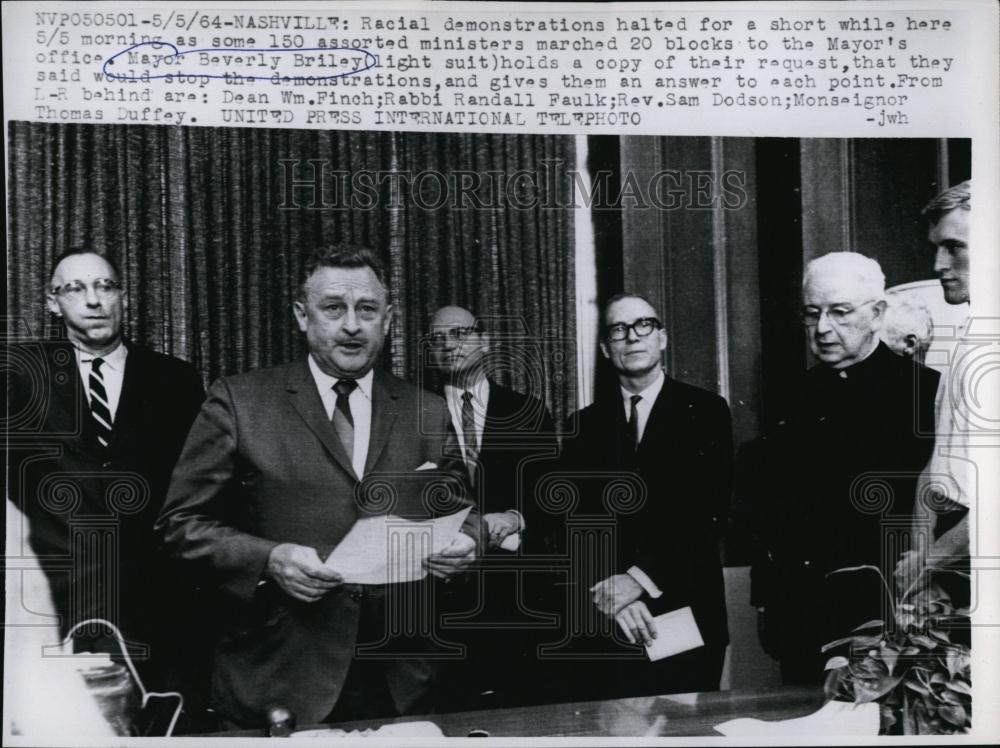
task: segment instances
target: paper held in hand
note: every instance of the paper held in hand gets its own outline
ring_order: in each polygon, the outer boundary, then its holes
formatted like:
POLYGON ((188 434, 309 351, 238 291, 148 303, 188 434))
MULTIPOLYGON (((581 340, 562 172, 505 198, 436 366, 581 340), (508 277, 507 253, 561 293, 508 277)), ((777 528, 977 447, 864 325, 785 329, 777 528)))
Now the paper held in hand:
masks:
POLYGON ((467 508, 453 514, 433 519, 414 521, 391 515, 382 515, 360 519, 334 549, 325 561, 325 565, 342 576, 345 583, 364 584, 384 584, 417 581, 428 575, 422 563, 428 556, 443 550, 455 539, 471 508, 467 508))
POLYGON ((646 647, 646 654, 652 662, 693 649, 703 646, 704 642, 692 613, 692 609, 688 606, 659 615, 653 619, 657 635, 651 644, 646 647))

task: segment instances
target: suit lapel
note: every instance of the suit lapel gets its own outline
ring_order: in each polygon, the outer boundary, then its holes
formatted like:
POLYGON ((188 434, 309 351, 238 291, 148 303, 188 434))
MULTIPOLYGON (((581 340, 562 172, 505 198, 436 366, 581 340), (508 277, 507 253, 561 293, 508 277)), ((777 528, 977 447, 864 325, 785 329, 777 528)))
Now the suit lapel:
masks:
POLYGON ((665 376, 664 383, 651 409, 639 447, 638 452, 640 456, 652 451, 662 456, 662 449, 673 434, 686 433, 682 419, 685 417, 670 378, 665 376))
MULTIPOLYGON (((136 414, 140 409, 140 401, 143 396, 142 387, 145 377, 145 366, 146 362, 140 350, 128 345, 128 354, 125 359, 122 385, 117 410, 113 420, 112 437, 110 447, 113 451, 119 444, 127 444, 136 421, 136 414)), ((161 392, 161 396, 169 398, 170 392, 161 392)))
POLYGON ((388 441, 398 414, 396 403, 398 395, 391 379, 383 373, 376 370, 373 377, 372 400, 372 423, 365 469, 366 474, 372 471, 388 441))
POLYGON ((45 363, 49 376, 49 391, 51 395, 49 421, 58 424, 54 431, 69 434, 76 434, 75 440, 82 449, 96 449, 97 443, 89 408, 89 403, 80 371, 74 347, 70 344, 54 346, 51 353, 43 348, 48 359, 45 363))
POLYGON ((357 479, 350 461, 331 424, 327 418, 324 407, 307 362, 303 359, 291 365, 286 385, 286 391, 291 405, 337 463, 347 474, 357 479))

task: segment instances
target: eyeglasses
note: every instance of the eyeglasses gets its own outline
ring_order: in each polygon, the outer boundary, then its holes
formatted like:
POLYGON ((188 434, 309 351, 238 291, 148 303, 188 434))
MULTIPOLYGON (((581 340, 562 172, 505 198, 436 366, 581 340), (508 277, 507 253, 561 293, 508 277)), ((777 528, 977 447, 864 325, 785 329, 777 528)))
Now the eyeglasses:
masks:
POLYGON ((644 337, 648 336, 656 329, 660 329, 661 323, 657 318, 650 317, 636 319, 632 324, 618 323, 610 325, 605 328, 605 333, 608 339, 614 341, 619 341, 627 339, 630 331, 634 331, 638 337, 644 337))
POLYGON ((456 342, 463 341, 469 337, 473 333, 478 331, 476 327, 452 327, 444 330, 436 331, 430 334, 429 339, 432 345, 442 346, 448 339, 456 342))
MULTIPOLYGON (((88 285, 78 280, 51 289, 52 293, 69 302, 77 302, 83 300, 86 296, 88 285)), ((117 281, 105 278, 99 278, 94 280, 92 287, 97 298, 102 301, 113 297, 121 292, 121 284, 117 281)))
POLYGON ((852 306, 848 304, 836 304, 824 310, 817 307, 806 307, 801 310, 800 317, 803 325, 807 327, 813 327, 817 326, 824 311, 832 325, 839 326, 845 325, 853 314, 864 307, 877 302, 879 299, 872 299, 856 306, 852 306))

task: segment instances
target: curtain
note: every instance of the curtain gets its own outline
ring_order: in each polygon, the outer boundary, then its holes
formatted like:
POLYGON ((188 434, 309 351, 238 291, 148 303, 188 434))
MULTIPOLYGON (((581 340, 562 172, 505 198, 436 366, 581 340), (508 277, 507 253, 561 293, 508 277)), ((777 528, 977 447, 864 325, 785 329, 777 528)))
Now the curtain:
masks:
POLYGON ((290 310, 302 261, 317 246, 341 242, 367 246, 380 253, 387 267, 395 319, 383 353, 383 366, 411 381, 423 381, 422 355, 430 314, 445 303, 465 306, 486 318, 491 335, 505 343, 495 373, 500 382, 542 396, 559 422, 575 405, 573 210, 571 205, 574 144, 572 137, 62 124, 12 122, 9 127, 8 313, 11 325, 40 335, 49 325, 43 299, 54 256, 71 246, 84 246, 107 254, 121 266, 127 302, 126 333, 133 340, 193 362, 209 382, 219 376, 288 361, 305 353, 290 310))

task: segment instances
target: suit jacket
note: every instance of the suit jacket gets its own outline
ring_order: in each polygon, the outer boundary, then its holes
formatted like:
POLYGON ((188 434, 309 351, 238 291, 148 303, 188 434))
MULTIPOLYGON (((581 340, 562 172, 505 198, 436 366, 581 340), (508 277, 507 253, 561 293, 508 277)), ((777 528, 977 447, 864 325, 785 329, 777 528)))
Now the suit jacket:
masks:
POLYGON ((544 523, 533 501, 534 480, 545 458, 553 458, 558 451, 553 420, 541 400, 533 396, 525 395, 490 381, 486 417, 478 458, 478 464, 472 479, 472 496, 482 513, 502 512, 512 509, 519 511, 525 519, 527 536, 541 528, 535 523, 544 523))
MULTIPOLYGON (((280 702, 293 710, 302 724, 324 720, 337 701, 359 637, 359 619, 367 599, 383 601, 387 588, 344 585, 313 604, 298 603, 271 583, 260 584, 272 547, 287 542, 314 547, 324 559, 363 514, 394 514, 416 519, 453 511, 467 505, 463 495, 451 495, 430 508, 420 498, 419 483, 427 473, 413 471, 428 461, 442 466, 451 431, 444 401, 387 373, 375 371, 372 394, 372 424, 365 476, 380 476, 388 490, 371 492, 372 506, 357 494, 359 481, 325 411, 306 360, 222 379, 214 383, 190 434, 172 480, 166 505, 157 525, 169 553, 191 565, 216 592, 227 611, 213 662, 212 703, 229 720, 244 725, 263 724, 266 706, 280 702)), ((405 704, 419 684, 390 679, 389 688, 397 705, 405 704)), ((479 517, 471 515, 463 529, 477 538, 479 517)))
POLYGON ((890 583, 893 569, 902 547, 886 545, 882 533, 894 525, 908 535, 913 511, 916 481, 933 448, 933 407, 940 374, 892 352, 883 343, 866 359, 841 371, 820 365, 806 372, 802 399, 792 413, 775 425, 756 451, 763 464, 753 489, 754 517, 762 547, 753 569, 752 602, 766 606, 771 623, 786 633, 779 636, 793 659, 798 656, 796 643, 807 633, 810 640, 801 645, 811 653, 818 644, 849 633, 852 627, 881 616, 881 582, 870 572, 840 574, 827 578, 826 574, 836 569, 863 564, 881 566, 890 583), (827 613, 807 600, 827 600, 827 613))
POLYGON ((129 342, 122 387, 110 445, 104 449, 98 442, 73 347, 67 341, 42 341, 12 347, 10 356, 16 363, 8 381, 10 425, 7 433, 10 449, 9 495, 28 517, 31 543, 48 575, 63 635, 72 624, 91 617, 108 618, 119 625, 128 640, 147 645, 163 635, 166 572, 155 550, 153 523, 165 498, 169 477, 204 394, 199 375, 192 365, 129 342))
MULTIPOLYGON (((706 646, 723 647, 729 642, 719 540, 728 512, 731 491, 732 457, 731 417, 727 403, 719 396, 667 377, 653 406, 640 445, 634 454, 627 445, 625 412, 619 386, 600 393, 594 403, 575 414, 567 424, 564 448, 564 468, 580 473, 580 504, 569 517, 588 515, 608 518, 613 522, 614 540, 613 574, 623 574, 634 564, 647 574, 663 593, 657 600, 642 596, 653 615, 690 605, 706 646), (639 478, 646 490, 644 501, 620 501, 617 511, 605 491, 611 482, 605 477, 595 483, 586 472, 616 472, 639 478)), ((589 587, 599 579, 581 580, 589 587)))

